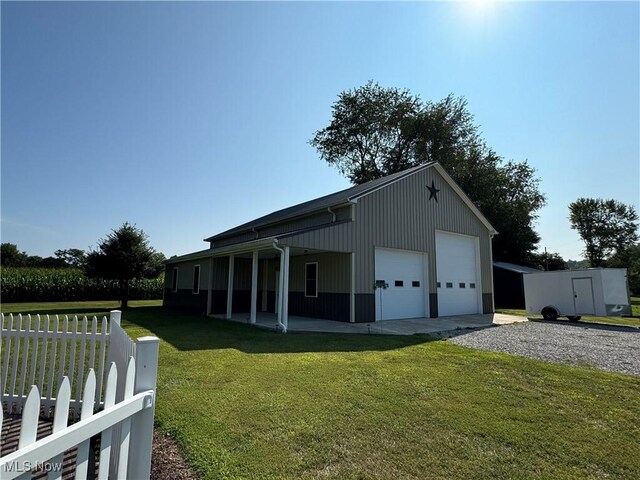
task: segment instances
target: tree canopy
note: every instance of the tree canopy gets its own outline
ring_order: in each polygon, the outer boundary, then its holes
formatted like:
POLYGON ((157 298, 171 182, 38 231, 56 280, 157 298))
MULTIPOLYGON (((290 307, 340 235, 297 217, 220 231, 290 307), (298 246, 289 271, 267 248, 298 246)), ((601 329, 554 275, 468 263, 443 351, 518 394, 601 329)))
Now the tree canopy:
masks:
POLYGON ((149 244, 148 237, 143 231, 128 223, 124 223, 121 227, 109 234, 98 245, 98 249, 89 253, 84 264, 85 273, 88 277, 114 280, 118 281, 120 288, 120 302, 123 309, 128 307, 130 283, 133 279, 155 278, 159 275, 163 268, 164 255, 155 251, 149 244))
POLYGON ((35 255, 30 255, 23 251, 19 250, 16 244, 8 243, 2 243, 0 255, 1 265, 7 267, 22 267, 45 268, 80 268, 84 260, 85 251, 79 249, 57 250, 55 256, 43 257, 35 255))
POLYGON ((54 253, 55 257, 63 261, 65 265, 74 268, 82 268, 86 259, 86 252, 83 250, 75 248, 70 248, 72 249, 56 250, 54 253))
POLYGON ((604 266, 605 260, 615 254, 621 254, 628 248, 638 241, 638 216, 634 208, 612 199, 580 198, 569 204, 571 228, 577 230, 585 245, 585 255, 592 267, 599 267, 604 266))
POLYGON ((426 102, 406 90, 382 87, 371 81, 364 86, 340 93, 332 108, 332 120, 328 126, 316 132, 310 142, 317 150, 321 158, 337 168, 356 185, 430 161, 439 161, 499 232, 493 243, 494 256, 497 260, 528 264, 533 263, 532 254, 540 238, 532 227, 538 211, 545 203, 545 197, 539 190, 539 181, 533 168, 526 162, 505 161, 485 144, 464 99, 450 95, 438 102, 426 102))
POLYGON ((627 275, 629 288, 633 294, 640 295, 640 243, 636 243, 615 254, 605 261, 605 266, 611 268, 627 268, 627 275))
POLYGON ((28 255, 24 252, 19 250, 16 244, 8 243, 2 243, 0 246, 0 258, 1 266, 10 267, 22 267, 27 266, 28 255))
POLYGON ((559 253, 553 252, 548 252, 544 252, 532 254, 532 266, 541 270, 549 271, 560 270, 568 270, 568 263, 563 259, 559 253))

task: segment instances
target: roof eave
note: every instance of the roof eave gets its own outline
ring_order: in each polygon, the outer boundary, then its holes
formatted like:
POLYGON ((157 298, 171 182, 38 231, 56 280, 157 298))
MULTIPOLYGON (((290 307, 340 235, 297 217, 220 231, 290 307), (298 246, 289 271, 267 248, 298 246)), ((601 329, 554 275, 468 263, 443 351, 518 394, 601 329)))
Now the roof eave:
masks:
POLYGON ((257 249, 264 249, 271 246, 278 241, 277 237, 267 237, 260 239, 216 248, 212 248, 176 257, 171 258, 165 261, 165 264, 179 263, 185 261, 197 260, 199 259, 243 253, 251 252, 257 249))
MULTIPOLYGON (((266 223, 227 234, 224 232, 204 239, 204 241, 209 242, 233 237, 254 231, 263 228, 301 219, 327 210, 327 208, 336 208, 350 205, 356 203, 348 198, 342 201, 324 207, 315 209, 306 213, 292 216, 275 222, 270 222, 266 223)), ((230 229, 229 232, 235 229, 230 229)))

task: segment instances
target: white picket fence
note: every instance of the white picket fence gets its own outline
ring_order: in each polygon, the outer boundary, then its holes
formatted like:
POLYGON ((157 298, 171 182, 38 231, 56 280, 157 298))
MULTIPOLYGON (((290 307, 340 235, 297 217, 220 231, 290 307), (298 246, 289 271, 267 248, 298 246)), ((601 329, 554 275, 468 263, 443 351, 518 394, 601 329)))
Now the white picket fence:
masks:
POLYGON ((120 326, 121 312, 112 311, 108 324, 105 316, 100 323, 95 316, 90 322, 85 316, 82 320, 45 316, 0 315, 1 402, 8 419, 20 414, 20 432, 17 450, 0 458, 0 479, 30 479, 32 468, 48 471, 48 479, 60 479, 64 451, 76 448, 75 479, 93 478, 89 456, 90 440, 100 434, 97 479, 149 479, 159 340, 155 337, 142 337, 133 342, 120 326), (47 419, 54 424, 50 435, 37 440, 38 426, 40 419, 47 419), (69 419, 78 421, 69 425, 69 419))

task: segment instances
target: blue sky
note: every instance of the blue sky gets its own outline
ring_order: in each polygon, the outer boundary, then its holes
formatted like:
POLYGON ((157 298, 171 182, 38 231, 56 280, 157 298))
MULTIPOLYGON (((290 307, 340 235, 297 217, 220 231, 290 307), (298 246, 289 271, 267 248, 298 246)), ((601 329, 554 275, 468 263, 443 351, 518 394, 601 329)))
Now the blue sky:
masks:
POLYGON ((124 221, 135 223, 149 234, 152 244, 168 256, 207 248, 202 239, 268 212, 349 186, 348 181, 321 160, 307 141, 330 121, 331 106, 340 91, 360 86, 372 79, 384 86, 406 87, 426 100, 438 100, 450 93, 465 97, 489 145, 506 159, 529 160, 542 178, 541 188, 549 198, 537 224, 542 246, 575 260, 583 247, 568 223, 568 204, 580 196, 613 198, 639 207, 640 171, 640 3, 624 3, 234 3, 2 3, 1 238, 32 254, 46 256, 61 248, 87 248, 124 221))

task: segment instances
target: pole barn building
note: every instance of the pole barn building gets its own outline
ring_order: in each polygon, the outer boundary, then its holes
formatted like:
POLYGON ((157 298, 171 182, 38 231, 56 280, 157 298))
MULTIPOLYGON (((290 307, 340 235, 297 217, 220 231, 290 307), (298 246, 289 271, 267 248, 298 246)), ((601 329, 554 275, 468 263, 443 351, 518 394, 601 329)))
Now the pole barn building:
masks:
POLYGON ((205 239, 209 244, 209 249, 169 259, 166 265, 164 306, 186 308, 205 314, 221 315, 227 318, 246 316, 249 322, 255 323, 257 315, 271 314, 285 330, 290 315, 348 322, 368 322, 392 319, 434 317, 494 312, 491 239, 496 231, 439 163, 431 162, 323 197, 278 211, 205 239))

